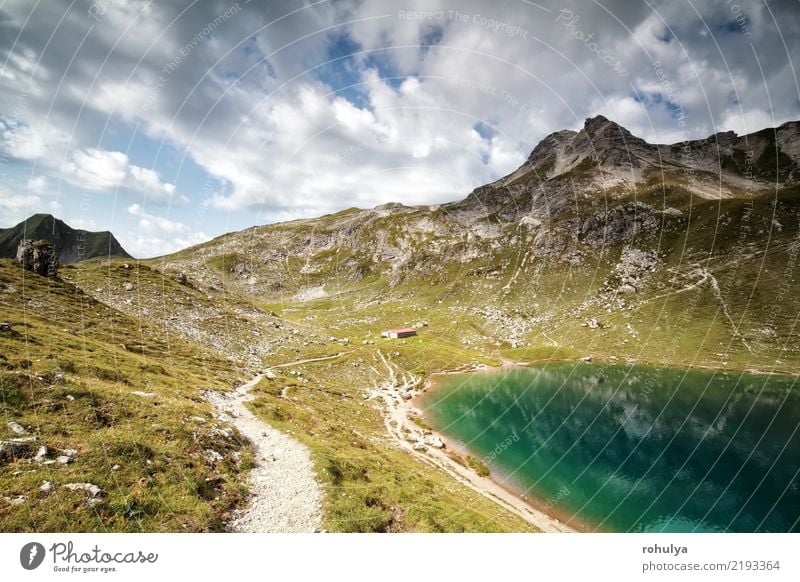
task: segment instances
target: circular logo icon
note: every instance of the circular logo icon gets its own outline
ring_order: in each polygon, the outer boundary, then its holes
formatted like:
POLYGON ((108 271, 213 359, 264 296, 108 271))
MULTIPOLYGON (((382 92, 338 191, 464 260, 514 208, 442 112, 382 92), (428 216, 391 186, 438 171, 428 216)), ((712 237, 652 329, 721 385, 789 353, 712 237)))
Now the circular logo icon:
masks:
POLYGON ((45 557, 45 549, 43 545, 37 542, 30 542, 23 546, 20 552, 20 562, 23 568, 27 570, 33 570, 40 566, 45 557))

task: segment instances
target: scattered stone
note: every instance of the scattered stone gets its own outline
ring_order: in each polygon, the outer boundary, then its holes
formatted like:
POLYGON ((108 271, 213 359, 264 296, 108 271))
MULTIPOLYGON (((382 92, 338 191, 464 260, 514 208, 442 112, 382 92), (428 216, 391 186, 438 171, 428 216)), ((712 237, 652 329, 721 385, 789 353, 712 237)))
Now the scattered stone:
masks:
POLYGON ((132 391, 131 394, 134 395, 146 398, 150 398, 155 397, 155 393, 150 392, 136 391, 132 391))
POLYGON ((53 484, 49 481, 44 481, 40 487, 39 486, 40 497, 46 497, 51 494, 54 490, 53 484))
POLYGON ((68 401, 74 401, 75 399, 76 398, 72 395, 69 394, 65 396, 68 401))
POLYGON ((190 417, 191 420, 199 424, 205 424, 206 420, 205 418, 198 416, 194 416, 190 417))
POLYGON ((81 483, 68 483, 63 485, 63 487, 71 491, 85 491, 90 498, 96 498, 104 495, 103 490, 98 486, 87 482, 81 483))
POLYGON ((596 329, 601 326, 596 318, 592 318, 588 320, 587 319, 586 325, 591 329, 596 329))
POLYGON ((12 331, 12 326, 10 323, 4 322, 0 322, 0 332, 7 332, 12 331))
POLYGON ((426 446, 423 442, 419 441, 412 445, 413 450, 418 451, 423 451, 428 450, 426 446))
POLYGON ((66 465, 70 463, 73 459, 70 457, 65 455, 61 455, 61 456, 56 457, 55 461, 59 464, 64 465, 66 465))
POLYGON ((424 438, 424 444, 436 448, 441 449, 445 447, 444 442, 437 436, 433 435, 429 435, 424 438))
POLYGON ((78 452, 76 449, 72 449, 70 448, 68 449, 64 449, 62 452, 67 456, 71 458, 76 456, 78 452))
POLYGON ((592 361, 592 357, 591 355, 587 355, 579 358, 579 361, 586 363, 591 363, 592 361))
POLYGON ((18 423, 12 421, 7 423, 8 428, 14 433, 18 435, 24 435, 28 433, 28 431, 18 423))
POLYGON ((116 472, 120 471, 121 469, 121 465, 117 464, 116 464, 112 466, 111 471, 116 472))
POLYGON ((46 446, 40 446, 33 458, 34 462, 40 462, 44 461, 48 453, 48 450, 46 446))
POLYGON ((123 288, 124 290, 129 292, 134 290, 134 286, 133 284, 129 282, 125 282, 123 285, 123 288))
POLYGON ((27 498, 23 495, 18 495, 11 497, 5 495, 2 499, 11 505, 16 506, 23 504, 27 498))
POLYGON ((223 460, 224 458, 220 453, 212 449, 207 449, 202 452, 204 460, 210 465, 213 465, 218 462, 223 460))
POLYGON ((216 428, 211 430, 210 433, 213 436, 219 436, 229 440, 234 438, 235 434, 233 429, 229 427, 224 428, 216 428))
POLYGON ((11 462, 21 458, 28 458, 33 455, 36 437, 23 437, 6 440, 0 440, 0 464, 11 462))

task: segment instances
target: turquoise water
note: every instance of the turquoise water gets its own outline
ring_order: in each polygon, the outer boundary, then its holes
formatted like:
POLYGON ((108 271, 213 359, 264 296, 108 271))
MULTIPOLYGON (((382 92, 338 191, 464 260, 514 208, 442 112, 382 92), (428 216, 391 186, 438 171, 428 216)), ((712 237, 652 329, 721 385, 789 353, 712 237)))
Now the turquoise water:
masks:
POLYGON ((600 531, 741 532, 769 531, 776 532, 800 531, 800 386, 793 377, 773 377, 628 366, 558 364, 535 368, 509 368, 496 372, 446 377, 418 402, 428 422, 491 467, 494 478, 556 511, 558 515, 600 531))

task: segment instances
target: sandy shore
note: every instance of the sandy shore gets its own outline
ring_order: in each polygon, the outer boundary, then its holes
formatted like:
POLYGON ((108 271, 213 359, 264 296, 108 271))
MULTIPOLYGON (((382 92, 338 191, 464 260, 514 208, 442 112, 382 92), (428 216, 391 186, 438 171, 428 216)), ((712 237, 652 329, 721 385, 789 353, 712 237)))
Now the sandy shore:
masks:
MULTIPOLYGON (((421 379, 401 369, 381 353, 380 357, 386 373, 375 369, 384 379, 381 385, 373 390, 370 397, 380 397, 385 405, 384 417, 387 430, 399 445, 419 460, 442 470, 460 483, 497 503, 544 532, 574 532, 578 530, 562 522, 555 516, 547 513, 537 506, 535 500, 524 500, 516 493, 488 477, 482 477, 469 468, 463 466, 455 461, 447 454, 447 450, 458 450, 453 442, 435 431, 426 431, 411 420, 415 416, 420 416, 421 412, 415 404, 415 399, 409 398, 411 392, 420 387, 421 379), (438 441, 444 444, 444 448, 437 447, 438 441)), ((459 368, 436 376, 497 370, 487 366, 459 368)), ((424 386, 428 390, 433 384, 430 379, 424 386)), ((504 366, 517 365, 505 361, 504 366)))

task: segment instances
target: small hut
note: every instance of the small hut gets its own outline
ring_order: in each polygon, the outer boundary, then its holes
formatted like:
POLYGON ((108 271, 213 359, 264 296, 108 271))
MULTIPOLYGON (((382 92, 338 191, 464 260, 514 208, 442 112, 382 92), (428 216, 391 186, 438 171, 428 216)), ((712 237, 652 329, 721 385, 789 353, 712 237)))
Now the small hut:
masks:
POLYGON ((412 328, 399 328, 397 329, 391 329, 383 331, 381 334, 382 337, 390 339, 396 339, 410 337, 417 335, 416 329, 412 328))

